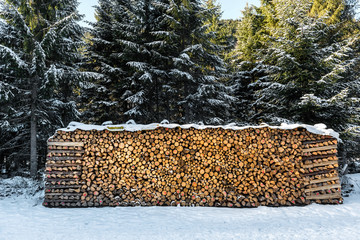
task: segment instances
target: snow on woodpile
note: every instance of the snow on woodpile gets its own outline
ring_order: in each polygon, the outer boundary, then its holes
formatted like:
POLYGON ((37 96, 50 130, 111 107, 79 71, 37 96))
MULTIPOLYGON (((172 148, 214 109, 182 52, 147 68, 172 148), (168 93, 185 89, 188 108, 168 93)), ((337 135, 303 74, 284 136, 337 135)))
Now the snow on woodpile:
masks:
POLYGON ((322 125, 283 125, 276 127, 264 125, 258 126, 238 127, 234 125, 218 126, 168 124, 164 122, 157 124, 140 125, 132 124, 98 126, 72 123, 66 129, 60 129, 48 140, 49 150, 46 166, 46 190, 44 206, 86 207, 91 206, 147 206, 151 205, 172 206, 204 206, 245 207, 295 205, 304 205, 315 201, 319 203, 338 203, 342 201, 338 174, 337 143, 338 134, 322 125))
POLYGON ((288 124, 284 123, 279 126, 271 126, 266 124, 262 124, 258 126, 236 126, 234 123, 226 125, 211 125, 189 124, 180 125, 178 124, 169 124, 168 120, 164 120, 160 123, 145 124, 137 124, 131 120, 124 124, 112 125, 111 122, 106 122, 102 125, 97 125, 85 124, 77 122, 71 122, 67 128, 58 129, 64 131, 73 131, 77 129, 84 130, 96 130, 100 131, 105 130, 114 131, 118 131, 122 130, 127 131, 132 131, 153 130, 159 127, 168 128, 174 128, 179 127, 183 129, 195 128, 195 129, 218 128, 234 130, 241 130, 249 128, 261 128, 268 127, 272 129, 278 129, 289 130, 299 128, 304 128, 308 131, 315 134, 324 135, 328 135, 333 137, 339 140, 339 133, 338 133, 331 129, 327 129, 326 125, 321 123, 313 125, 301 124, 288 124))

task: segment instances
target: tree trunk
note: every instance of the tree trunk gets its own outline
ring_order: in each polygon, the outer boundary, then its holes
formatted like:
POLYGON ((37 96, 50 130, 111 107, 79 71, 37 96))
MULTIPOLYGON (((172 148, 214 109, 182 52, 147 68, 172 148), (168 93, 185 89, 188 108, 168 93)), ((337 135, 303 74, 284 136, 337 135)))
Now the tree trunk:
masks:
MULTIPOLYGON (((191 123, 190 122, 190 107, 188 102, 186 101, 185 100, 185 104, 184 108, 185 112, 184 111, 185 119, 185 124, 191 123)), ((189 93, 189 87, 186 81, 184 81, 184 100, 188 97, 189 93)))
POLYGON ((38 163, 37 158, 37 136, 36 138, 37 133, 36 122, 37 122, 36 115, 36 110, 37 90, 37 79, 36 77, 31 94, 31 111, 30 138, 30 173, 32 178, 36 178, 37 176, 37 167, 38 163))

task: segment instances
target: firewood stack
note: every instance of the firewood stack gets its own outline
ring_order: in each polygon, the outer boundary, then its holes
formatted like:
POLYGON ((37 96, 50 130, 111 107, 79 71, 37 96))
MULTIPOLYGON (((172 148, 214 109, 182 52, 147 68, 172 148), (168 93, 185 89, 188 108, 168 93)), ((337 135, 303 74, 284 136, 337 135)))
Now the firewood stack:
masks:
POLYGON ((342 201, 340 187, 341 189, 340 180, 338 174, 337 142, 337 140, 328 136, 321 136, 312 134, 305 139, 302 143, 303 153, 302 159, 304 164, 302 172, 306 182, 306 187, 305 191, 307 200, 314 200, 318 203, 339 203, 342 201))
POLYGON ((85 182, 80 179, 83 161, 82 161, 84 152, 83 148, 84 144, 81 142, 71 141, 74 139, 68 139, 66 134, 58 135, 62 138, 54 141, 48 140, 48 152, 46 166, 45 170, 46 178, 45 197, 44 206, 60 207, 58 206, 76 207, 80 207, 81 187, 85 182))
POLYGON ((233 207, 281 206, 304 205, 315 201, 319 203, 340 203, 341 199, 336 152, 337 140, 329 136, 319 135, 308 132, 305 128, 286 130, 266 127, 237 130, 218 128, 190 129, 160 127, 150 130, 128 131, 110 127, 103 130, 81 130, 67 131, 59 130, 48 142, 49 151, 46 166, 46 189, 44 206, 55 207, 127 206, 210 206, 233 207))

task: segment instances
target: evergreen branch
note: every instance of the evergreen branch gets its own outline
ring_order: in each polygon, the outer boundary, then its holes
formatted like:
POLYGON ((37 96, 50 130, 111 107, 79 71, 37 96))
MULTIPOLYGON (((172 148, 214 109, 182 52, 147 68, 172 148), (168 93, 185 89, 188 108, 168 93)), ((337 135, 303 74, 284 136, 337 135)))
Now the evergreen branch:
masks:
POLYGON ((9 3, 2 1, 0 1, 0 17, 8 22, 12 22, 15 26, 19 26, 20 27, 22 32, 25 33, 26 36, 31 39, 34 39, 34 35, 33 35, 31 30, 26 23, 22 15, 17 9, 17 8, 9 3))
POLYGON ((7 65, 6 63, 10 62, 8 61, 10 60, 18 66, 16 67, 22 69, 26 69, 28 68, 28 64, 19 57, 18 54, 8 47, 5 46, 0 44, 0 62, 2 62, 7 65))

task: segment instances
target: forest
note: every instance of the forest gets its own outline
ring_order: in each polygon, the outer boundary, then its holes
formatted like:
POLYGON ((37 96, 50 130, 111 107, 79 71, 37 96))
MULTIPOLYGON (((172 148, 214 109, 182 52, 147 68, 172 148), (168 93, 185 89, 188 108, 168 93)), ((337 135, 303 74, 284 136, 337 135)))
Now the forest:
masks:
POLYGON ((297 123, 313 124, 322 123, 340 133, 341 142, 339 157, 355 171, 360 162, 360 22, 356 15, 358 0, 262 0, 259 7, 249 5, 240 12, 238 20, 223 20, 219 3, 213 0, 99 0, 96 9, 96 20, 89 28, 79 25, 82 18, 77 9, 79 3, 75 0, 4 0, 0 2, 0 172, 9 176, 20 175, 38 178, 44 169, 47 146, 46 141, 59 128, 66 127, 71 121, 98 124, 108 121, 117 124, 132 120, 142 124, 160 122, 165 119, 172 123, 194 123, 220 125, 234 123, 239 126, 266 124, 297 123))

